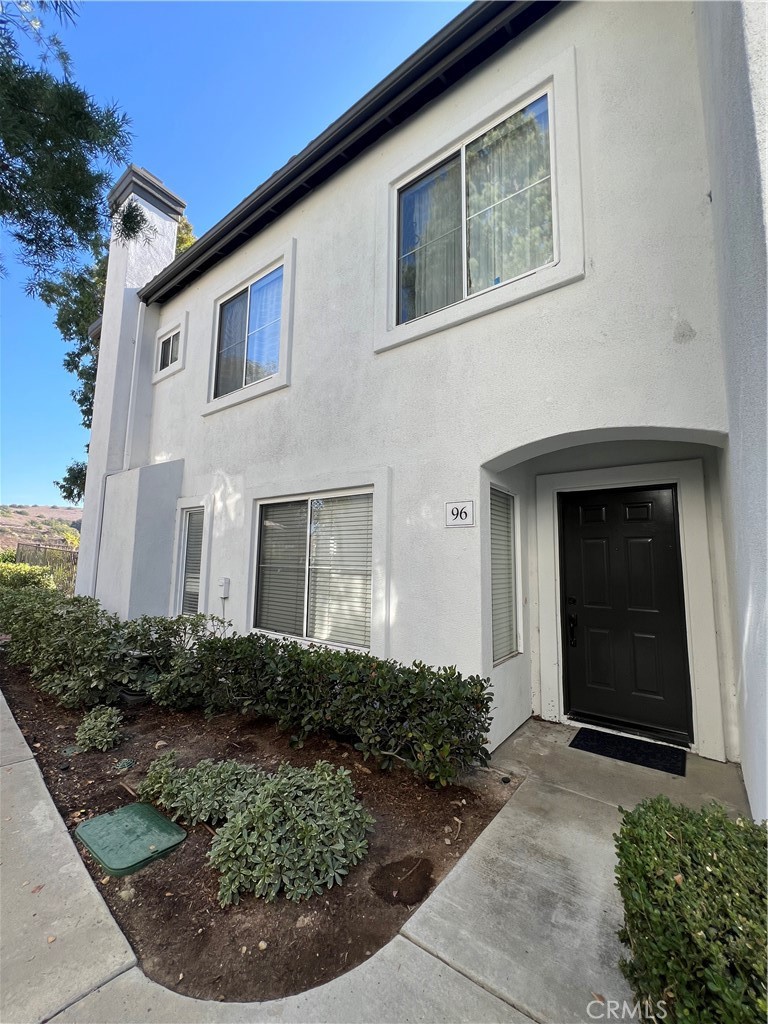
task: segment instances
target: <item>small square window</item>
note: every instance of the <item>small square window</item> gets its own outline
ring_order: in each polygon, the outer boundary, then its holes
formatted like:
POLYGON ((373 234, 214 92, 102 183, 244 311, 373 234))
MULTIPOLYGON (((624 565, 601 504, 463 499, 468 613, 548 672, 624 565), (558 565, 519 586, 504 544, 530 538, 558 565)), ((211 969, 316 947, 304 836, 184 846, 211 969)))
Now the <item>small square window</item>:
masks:
POLYGON ((161 372, 179 359, 180 331, 161 339, 159 349, 159 364, 158 368, 161 372))

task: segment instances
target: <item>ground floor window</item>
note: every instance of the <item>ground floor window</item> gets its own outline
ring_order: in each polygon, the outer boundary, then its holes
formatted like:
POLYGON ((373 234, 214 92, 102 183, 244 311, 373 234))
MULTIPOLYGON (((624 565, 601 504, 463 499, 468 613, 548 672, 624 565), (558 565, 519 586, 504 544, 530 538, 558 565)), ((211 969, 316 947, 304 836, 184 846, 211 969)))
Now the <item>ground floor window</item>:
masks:
POLYGON ((516 653, 518 648, 517 639, 514 541, 514 506, 512 496, 502 491, 491 488, 491 568, 493 658, 494 664, 516 653))
POLYGON ((183 614, 195 614, 199 613, 202 550, 204 515, 204 509, 190 509, 185 514, 184 560, 181 603, 181 610, 183 614))
POLYGON ((372 537, 372 493, 368 492, 263 504, 260 513, 255 627, 283 634, 364 648, 370 647, 372 537))

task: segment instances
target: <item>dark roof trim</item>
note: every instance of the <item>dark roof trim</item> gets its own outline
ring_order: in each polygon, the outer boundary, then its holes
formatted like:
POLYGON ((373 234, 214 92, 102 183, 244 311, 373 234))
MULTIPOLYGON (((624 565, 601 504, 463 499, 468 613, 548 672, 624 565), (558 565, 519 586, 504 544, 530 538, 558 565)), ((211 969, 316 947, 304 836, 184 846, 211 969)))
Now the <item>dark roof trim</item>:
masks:
POLYGON ((112 188, 108 196, 109 207, 113 210, 118 208, 132 195, 140 197, 178 222, 187 204, 164 186, 163 182, 144 168, 131 164, 112 188))
POLYGON ((384 136, 388 132, 397 127, 557 6, 559 0, 484 0, 472 4, 257 189, 141 290, 138 297, 146 303, 167 301, 238 248, 384 136))

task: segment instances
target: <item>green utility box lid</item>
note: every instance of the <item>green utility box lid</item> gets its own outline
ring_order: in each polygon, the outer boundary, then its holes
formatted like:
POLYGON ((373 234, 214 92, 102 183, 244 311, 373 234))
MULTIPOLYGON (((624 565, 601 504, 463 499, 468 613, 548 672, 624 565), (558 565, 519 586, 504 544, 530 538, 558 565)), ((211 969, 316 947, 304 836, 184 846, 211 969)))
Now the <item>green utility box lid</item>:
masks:
POLYGON ((121 877, 135 873, 156 859, 167 856, 186 838, 187 833, 152 806, 145 803, 134 803, 98 816, 80 824, 75 831, 77 837, 109 875, 121 877))

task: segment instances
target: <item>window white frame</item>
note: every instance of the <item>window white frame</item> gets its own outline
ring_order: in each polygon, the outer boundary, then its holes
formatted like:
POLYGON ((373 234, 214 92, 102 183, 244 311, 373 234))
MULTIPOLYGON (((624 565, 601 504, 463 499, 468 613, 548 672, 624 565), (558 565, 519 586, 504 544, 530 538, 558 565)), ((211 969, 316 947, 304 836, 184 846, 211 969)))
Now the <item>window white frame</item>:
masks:
MULTIPOLYGON (((396 252, 398 267, 396 273, 395 320, 398 327, 414 323, 444 309, 450 308, 469 299, 497 289, 556 265, 559 260, 558 219, 556 215, 554 168, 555 164, 554 133, 551 129, 551 114, 553 107, 553 82, 549 81, 544 87, 521 100, 502 116, 485 125, 470 137, 466 137, 454 151, 447 154, 417 175, 397 186, 396 207, 397 212, 396 237, 400 241, 400 196, 410 186, 419 181, 422 176, 436 170, 441 164, 458 156, 461 196, 460 222, 461 240, 461 271, 462 293, 460 298, 449 304, 401 323, 397 323, 400 300, 400 260, 399 243, 396 252), (501 125, 516 114, 542 97, 546 97, 549 121, 550 181, 552 201, 553 259, 542 265, 526 271, 515 277, 487 287, 468 292, 469 266, 466 158, 467 148, 488 132, 501 125)), ((527 189, 538 183, 532 183, 527 189)))
POLYGON ((311 517, 311 507, 308 511, 307 534, 305 554, 303 623, 304 635, 284 634, 255 625, 258 603, 258 596, 262 511, 263 507, 272 505, 305 502, 309 505, 316 498, 328 499, 369 493, 372 497, 372 526, 375 532, 375 511, 374 488, 370 486, 340 490, 305 493, 260 500, 256 502, 255 519, 255 543, 252 578, 253 604, 251 610, 251 627, 254 631, 267 635, 284 637, 301 643, 319 645, 336 649, 347 649, 371 652, 373 644, 373 619, 375 590, 374 583, 374 571, 375 555, 372 549, 371 570, 371 612, 369 624, 369 646, 338 643, 307 636, 309 580, 309 560, 311 517))
POLYGON ((258 272, 251 274, 217 297, 213 305, 211 329, 210 365, 206 405, 202 415, 208 415, 285 387, 289 387, 292 345, 296 240, 292 238, 280 249, 264 256, 259 262, 258 272), (221 306, 282 265, 283 270, 280 341, 278 369, 275 374, 218 397, 214 397, 217 363, 218 338, 221 306))
POLYGON ((182 606, 184 583, 188 513, 202 510, 204 516, 201 558, 199 614, 209 614, 209 592, 213 515, 213 504, 209 495, 201 496, 185 497, 177 502, 176 516, 177 522, 174 549, 174 562, 172 574, 173 584, 169 605, 169 615, 173 616, 182 614, 182 606))
POLYGON ((489 90, 491 97, 456 122, 446 115, 445 124, 450 126, 427 158, 409 165, 391 166, 387 182, 379 190, 378 225, 388 244, 378 247, 375 277, 375 321, 374 350, 378 353, 421 338, 578 280, 584 277, 584 247, 575 49, 571 47, 542 67, 532 71, 507 88, 489 90), (414 181, 545 92, 548 96, 551 153, 554 261, 519 277, 465 297, 448 306, 402 324, 397 323, 398 291, 398 216, 400 191, 414 181))
POLYGON ((152 380, 153 384, 165 379, 184 369, 186 360, 186 345, 189 314, 185 313, 182 319, 176 321, 169 325, 164 325, 156 332, 153 359, 153 375, 152 380), (179 334, 178 357, 166 367, 160 369, 161 354, 163 342, 170 339, 177 333, 179 334))
POLYGON ((330 495, 358 490, 373 490, 372 594, 370 633, 370 653, 382 658, 390 657, 391 605, 396 600, 391 591, 391 522, 392 469, 385 465, 373 465, 352 470, 327 472, 319 474, 294 476, 288 472, 271 480, 260 479, 256 467, 248 471, 242 490, 247 515, 250 546, 241 614, 238 607, 236 627, 244 631, 262 632, 254 629, 258 539, 261 503, 270 504, 282 499, 289 500, 320 494, 330 495))
POLYGON ((515 657, 521 653, 520 563, 520 546, 518 542, 519 526, 519 511, 517 499, 505 488, 492 482, 489 489, 488 506, 489 553, 489 583, 490 591, 489 608, 491 624, 491 652, 492 664, 494 668, 515 657), (493 491, 509 500, 511 516, 510 540, 512 560, 512 591, 510 603, 514 613, 514 649, 498 658, 493 658, 493 553, 491 516, 493 491))

